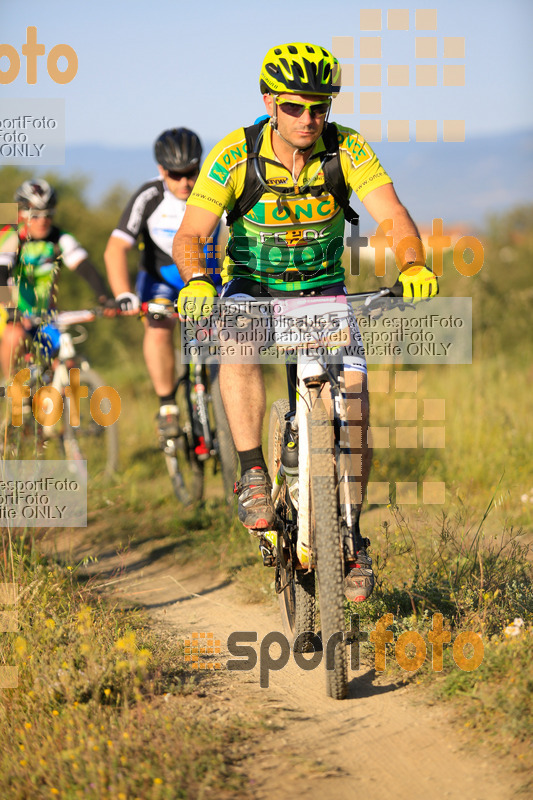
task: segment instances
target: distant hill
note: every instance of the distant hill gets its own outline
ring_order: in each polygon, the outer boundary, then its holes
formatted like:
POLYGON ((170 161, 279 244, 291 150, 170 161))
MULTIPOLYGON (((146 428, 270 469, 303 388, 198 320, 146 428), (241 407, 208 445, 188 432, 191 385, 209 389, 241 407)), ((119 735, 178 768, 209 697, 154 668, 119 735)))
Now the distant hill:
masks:
MULTIPOLYGON (((518 204, 533 201, 533 130, 511 134, 471 139, 463 143, 382 143, 375 146, 382 163, 394 179, 395 186, 402 201, 420 223, 425 223, 436 217, 444 218, 445 225, 461 221, 475 226, 481 224, 487 214, 504 210, 518 204)), ((66 166, 53 168, 64 174, 81 173, 91 179, 86 194, 91 204, 97 204, 111 187, 119 182, 131 191, 157 173, 149 144, 146 148, 115 148, 96 145, 74 145, 66 148, 66 166)), ((371 228, 370 219, 364 210, 361 216, 361 230, 371 228)), ((214 142, 205 142, 205 152, 209 152, 214 142)))

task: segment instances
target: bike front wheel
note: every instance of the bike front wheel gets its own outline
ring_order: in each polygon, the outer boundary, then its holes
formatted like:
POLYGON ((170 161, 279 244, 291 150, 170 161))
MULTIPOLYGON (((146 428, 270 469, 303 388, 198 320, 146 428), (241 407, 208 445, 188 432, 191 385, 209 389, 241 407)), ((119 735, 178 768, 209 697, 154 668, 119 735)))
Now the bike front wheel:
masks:
MULTIPOLYGON (((279 537, 279 546, 282 552, 278 552, 279 590, 278 596, 284 632, 292 649, 298 652, 313 652, 315 636, 315 573, 295 569, 295 550, 288 531, 284 531, 279 537)), ((270 415, 268 445, 268 465, 269 473, 273 479, 279 470, 286 421, 285 416, 290 410, 289 401, 279 400, 273 404, 270 415)), ((277 500, 277 512, 284 525, 293 524, 293 530, 296 531, 297 517, 296 512, 289 499, 287 489, 283 485, 277 500)))
POLYGON ((317 569, 322 640, 325 657, 327 695, 335 699, 344 699, 347 693, 347 675, 344 610, 344 562, 342 540, 339 524, 332 424, 321 400, 317 400, 309 415, 309 448, 311 471, 311 514, 317 569))
POLYGON ((195 444, 193 408, 189 380, 184 375, 178 385, 176 400, 179 411, 179 435, 162 443, 167 468, 176 498, 185 506, 201 501, 203 496, 204 484, 204 462, 197 457, 195 450, 195 444))
MULTIPOLYGON (((12 403, 6 405, 0 419, 0 460, 17 460, 21 461, 39 459, 43 457, 45 445, 42 428, 35 419, 32 406, 32 399, 36 391, 42 386, 42 378, 41 371, 32 369, 30 376, 29 385, 30 392, 29 397, 22 402, 19 412, 15 415, 12 403)), ((23 361, 19 364, 21 369, 27 367, 27 362, 23 361)))
POLYGON ((43 441, 40 428, 36 423, 31 413, 30 407, 24 409, 24 417, 20 426, 14 427, 5 415, 0 421, 0 460, 32 460, 43 456, 43 441))
POLYGON ((226 503, 232 506, 234 498, 234 486, 237 475, 237 454, 221 396, 219 381, 219 371, 217 366, 212 366, 210 376, 210 391, 215 427, 216 448, 221 470, 226 503))

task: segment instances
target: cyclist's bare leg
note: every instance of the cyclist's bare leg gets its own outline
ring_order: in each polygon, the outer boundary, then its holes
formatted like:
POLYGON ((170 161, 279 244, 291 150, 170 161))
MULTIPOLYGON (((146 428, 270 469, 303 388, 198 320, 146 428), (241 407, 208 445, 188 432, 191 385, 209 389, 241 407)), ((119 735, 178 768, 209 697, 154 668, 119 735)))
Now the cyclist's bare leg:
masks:
POLYGON ((271 498, 271 485, 269 476, 263 466, 252 466, 245 468, 244 454, 250 455, 250 451, 260 451, 263 420, 266 408, 265 388, 260 365, 256 363, 222 363, 220 367, 220 386, 223 401, 234 442, 241 461, 241 478, 236 485, 236 493, 239 499, 238 514, 239 519, 248 530, 259 532, 271 529, 275 523, 276 515, 271 498))
POLYGON ((18 323, 8 323, 5 327, 0 344, 0 364, 5 379, 9 378, 12 373, 14 364, 17 357, 23 348, 26 332, 22 325, 18 323))
POLYGON ((175 320, 149 320, 144 318, 145 332, 143 343, 143 352, 147 368, 156 394, 161 397, 172 393, 175 385, 175 359, 173 337, 175 320))
POLYGON ((256 364, 222 363, 220 367, 220 388, 225 409, 231 431, 237 451, 245 451, 261 446, 263 420, 266 408, 266 400, 264 383, 260 365, 256 364))

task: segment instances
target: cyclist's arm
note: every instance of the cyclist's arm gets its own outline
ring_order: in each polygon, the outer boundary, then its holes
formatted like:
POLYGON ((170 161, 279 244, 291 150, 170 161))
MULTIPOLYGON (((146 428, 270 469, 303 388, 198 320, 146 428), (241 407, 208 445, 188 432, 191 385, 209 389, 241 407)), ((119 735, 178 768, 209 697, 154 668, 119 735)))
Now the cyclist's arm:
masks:
POLYGON ((68 269, 77 273, 88 283, 98 299, 98 303, 105 304, 109 297, 109 293, 105 284, 104 280, 90 259, 87 251, 80 244, 72 234, 62 231, 59 235, 58 242, 61 260, 68 269))
POLYGON ((125 239, 120 238, 112 234, 109 239, 104 254, 104 261, 106 266, 108 281, 114 296, 116 297, 124 293, 131 292, 131 287, 128 269, 127 256, 128 251, 133 247, 133 244, 125 239))
POLYGON ((10 272, 10 268, 9 268, 8 264, 5 264, 0 261, 0 286, 8 286, 8 280, 10 272))
POLYGON ((175 236, 173 244, 173 257, 182 278, 186 284, 193 276, 205 273, 205 264, 202 253, 202 248, 199 244, 199 238, 206 238, 212 235, 223 212, 222 208, 220 214, 192 205, 187 205, 186 211, 180 227, 175 236), (199 251, 200 255, 199 259, 194 256, 199 251))
POLYGON ((408 212, 399 199, 391 182, 372 190, 365 196, 362 202, 367 210, 379 225, 387 220, 392 220, 392 226, 383 226, 382 235, 392 236, 392 249, 395 254, 399 245, 405 237, 415 237, 407 243, 411 246, 401 248, 400 252, 401 258, 401 272, 408 264, 425 265, 425 253, 418 229, 408 212))
POLYGON ((6 286, 14 268, 19 248, 19 241, 17 231, 15 225, 5 225, 0 230, 0 286, 6 286))
POLYGON ((97 270, 93 263, 87 258, 85 258, 80 260, 77 264, 73 265, 72 269, 83 278, 90 286, 98 299, 99 303, 104 304, 110 299, 108 291, 103 278, 97 270))

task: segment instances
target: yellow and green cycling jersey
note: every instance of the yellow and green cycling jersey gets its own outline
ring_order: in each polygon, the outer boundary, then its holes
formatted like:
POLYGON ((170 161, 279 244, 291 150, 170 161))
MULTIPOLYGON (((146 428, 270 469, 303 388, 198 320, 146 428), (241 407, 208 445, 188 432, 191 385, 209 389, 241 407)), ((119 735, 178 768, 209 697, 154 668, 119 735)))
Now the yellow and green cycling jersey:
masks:
POLYGON ((39 315, 53 306, 57 278, 62 265, 73 271, 83 260, 88 258, 88 253, 71 234, 61 230, 56 226, 52 226, 46 236, 41 239, 29 239, 24 236, 24 225, 6 225, 0 231, 0 269, 7 269, 10 283, 18 287, 18 308, 22 313, 39 315))
MULTIPOLYGON (((260 282, 279 291, 294 291, 333 284, 344 281, 342 262, 345 220, 343 211, 324 185, 322 164, 325 148, 322 138, 318 139, 295 184, 290 171, 277 160, 272 147, 272 129, 267 123, 258 154, 268 161, 260 161, 261 170, 267 184, 272 187, 295 188, 295 193, 280 200, 278 193, 266 191, 253 208, 233 223, 222 269, 223 284, 234 278, 245 277, 260 282), (314 194, 296 194, 296 186, 301 190, 306 184, 316 188, 314 194)), ((220 217, 225 209, 231 211, 244 189, 247 159, 245 132, 240 128, 227 136, 211 151, 203 166, 188 203, 215 213, 220 217)), ((372 149, 360 134, 353 130, 336 124, 338 131, 340 164, 347 185, 361 201, 373 189, 391 182, 372 149)))

